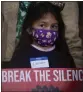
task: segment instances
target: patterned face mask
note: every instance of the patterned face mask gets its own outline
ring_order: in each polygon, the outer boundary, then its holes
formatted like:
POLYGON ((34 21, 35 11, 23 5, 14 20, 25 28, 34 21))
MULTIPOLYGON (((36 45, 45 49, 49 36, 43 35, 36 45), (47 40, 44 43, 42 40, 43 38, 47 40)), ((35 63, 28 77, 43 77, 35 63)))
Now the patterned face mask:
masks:
POLYGON ((55 45, 54 44, 54 43, 56 40, 58 36, 58 32, 53 30, 49 30, 39 29, 34 29, 33 34, 34 40, 40 45, 44 47, 49 46, 55 45))

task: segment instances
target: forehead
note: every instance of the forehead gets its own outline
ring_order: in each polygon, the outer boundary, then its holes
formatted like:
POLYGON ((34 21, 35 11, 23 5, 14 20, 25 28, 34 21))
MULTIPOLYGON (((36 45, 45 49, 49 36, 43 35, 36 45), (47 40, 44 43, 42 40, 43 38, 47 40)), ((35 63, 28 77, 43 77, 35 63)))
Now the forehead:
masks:
POLYGON ((58 22, 53 14, 49 13, 45 14, 37 21, 40 22, 44 22, 53 23, 57 23, 58 22))

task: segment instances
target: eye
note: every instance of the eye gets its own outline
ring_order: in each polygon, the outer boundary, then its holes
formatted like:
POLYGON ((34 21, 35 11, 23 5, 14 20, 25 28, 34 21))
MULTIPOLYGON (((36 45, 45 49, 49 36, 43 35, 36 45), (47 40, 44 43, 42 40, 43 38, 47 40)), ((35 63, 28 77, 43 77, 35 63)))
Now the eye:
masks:
POLYGON ((38 25, 41 27, 45 27, 45 25, 43 24, 38 25))
POLYGON ((55 24, 51 26, 52 29, 58 31, 58 24, 55 24))

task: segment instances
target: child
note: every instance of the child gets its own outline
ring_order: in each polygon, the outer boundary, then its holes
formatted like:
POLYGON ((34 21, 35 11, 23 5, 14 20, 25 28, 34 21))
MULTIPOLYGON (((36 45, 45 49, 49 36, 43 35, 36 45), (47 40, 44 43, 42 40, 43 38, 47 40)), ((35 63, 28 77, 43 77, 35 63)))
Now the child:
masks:
POLYGON ((26 16, 23 23, 22 31, 19 43, 16 48, 11 60, 11 67, 14 68, 74 68, 75 66, 74 62, 70 54, 69 53, 65 38, 65 34, 64 34, 65 29, 63 21, 60 13, 61 9, 57 6, 54 5, 49 2, 45 2, 41 1, 43 2, 31 2, 28 8, 26 16))

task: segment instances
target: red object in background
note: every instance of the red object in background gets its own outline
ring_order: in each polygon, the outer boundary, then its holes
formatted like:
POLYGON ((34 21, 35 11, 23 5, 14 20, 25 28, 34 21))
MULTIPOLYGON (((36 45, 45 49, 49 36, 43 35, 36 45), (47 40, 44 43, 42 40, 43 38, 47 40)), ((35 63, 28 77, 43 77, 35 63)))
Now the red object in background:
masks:
POLYGON ((37 85, 42 86, 40 87, 45 86, 50 87, 50 85, 53 85, 55 87, 59 87, 57 88, 63 92, 83 92, 83 69, 70 68, 66 69, 68 68, 40 68, 36 69, 26 68, 27 69, 21 68, 22 69, 17 68, 19 69, 2 69, 2 92, 14 91, 18 92, 17 91, 25 92, 24 91, 32 92, 31 91, 34 87, 35 89, 37 85))

